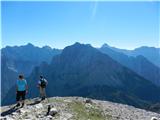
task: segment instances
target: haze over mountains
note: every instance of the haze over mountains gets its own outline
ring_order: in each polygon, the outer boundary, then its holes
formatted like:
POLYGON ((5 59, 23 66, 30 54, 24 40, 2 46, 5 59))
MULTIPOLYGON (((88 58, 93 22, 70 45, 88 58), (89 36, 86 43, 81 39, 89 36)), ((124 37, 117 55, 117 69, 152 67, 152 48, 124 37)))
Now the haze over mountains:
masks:
MULTIPOLYGON (((2 68, 2 86, 2 88, 5 83, 5 87, 2 90, 2 104, 7 104, 15 101, 11 101, 10 96, 14 96, 15 92, 14 90, 14 85, 16 80, 9 80, 12 78, 7 78, 4 76, 15 76, 20 73, 25 73, 28 77, 26 78, 28 82, 30 90, 28 97, 34 97, 38 96, 38 91, 36 87, 39 75, 43 74, 49 82, 47 89, 47 96, 78 96, 89 97, 93 98, 113 101, 133 105, 138 107, 145 108, 146 106, 154 104, 160 101, 160 80, 158 79, 160 75, 160 68, 154 64, 151 60, 142 55, 137 57, 129 57, 123 53, 118 52, 108 47, 104 46, 99 49, 94 48, 91 46, 78 43, 74 43, 76 44, 69 46, 62 50, 57 50, 49 48, 50 47, 39 48, 29 44, 25 46, 17 47, 7 47, 2 49, 2 64, 4 65, 2 68), (15 75, 12 75, 10 71, 15 75), (17 64, 14 63, 17 62, 17 64)), ((16 79, 15 77, 12 79, 16 79)))
POLYGON ((123 53, 129 56, 133 56, 135 57, 141 55, 148 59, 149 61, 150 59, 150 63, 151 62, 157 66, 159 66, 160 68, 160 48, 150 47, 144 46, 137 48, 136 48, 133 50, 120 49, 115 47, 112 47, 106 44, 104 44, 103 47, 107 47, 113 50, 118 52, 123 53))
MULTIPOLYGON (((153 60, 158 61, 157 59, 159 59, 160 55, 160 53, 158 57, 157 54, 154 54, 154 52, 148 53, 146 52, 146 55, 140 54, 142 53, 137 53, 137 55, 133 56, 129 56, 124 53, 125 52, 120 52, 120 50, 116 48, 113 48, 105 44, 100 48, 100 51, 108 55, 112 58, 120 63, 125 66, 129 68, 138 74, 154 83, 156 85, 160 86, 160 68, 154 64, 154 61, 151 61, 147 59, 149 58, 144 56, 148 55, 149 56, 152 56, 150 55, 147 54, 153 54, 151 55, 154 56, 155 59, 153 60)), ((147 51, 149 51, 148 49, 150 48, 148 48, 147 51)), ((131 50, 130 53, 132 53, 131 50)), ((146 46, 145 49, 147 48, 146 46)), ((160 59, 159 62, 160 64, 160 59)), ((139 48, 141 49, 143 48, 139 48)), ((151 49, 153 49, 152 47, 151 49)), ((144 50, 140 50, 142 51, 144 50)), ((157 53, 156 51, 155 53, 157 53)))
MULTIPOLYGON (((10 69, 11 68, 18 72, 18 73, 22 73, 26 76, 28 76, 31 72, 34 67, 41 64, 44 61, 49 63, 54 55, 60 54, 61 50, 55 49, 50 48, 49 46, 45 46, 41 48, 35 46, 30 43, 29 44, 22 46, 16 46, 12 47, 8 46, 2 49, 2 56, 8 57, 11 62, 7 64, 10 65, 10 69)), ((9 62, 8 60, 7 62, 9 62)))

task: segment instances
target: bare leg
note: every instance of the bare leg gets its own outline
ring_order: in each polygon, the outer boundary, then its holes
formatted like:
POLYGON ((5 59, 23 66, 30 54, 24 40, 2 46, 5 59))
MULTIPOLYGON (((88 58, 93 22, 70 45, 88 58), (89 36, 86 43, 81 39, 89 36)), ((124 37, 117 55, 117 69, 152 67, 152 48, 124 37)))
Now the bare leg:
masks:
POLYGON ((45 92, 45 88, 42 88, 42 100, 44 100, 46 96, 45 92))
POLYGON ((40 95, 42 101, 43 99, 43 89, 44 88, 40 87, 40 95))
POLYGON ((25 102, 24 101, 23 99, 21 102, 22 103, 22 107, 23 107, 25 102))

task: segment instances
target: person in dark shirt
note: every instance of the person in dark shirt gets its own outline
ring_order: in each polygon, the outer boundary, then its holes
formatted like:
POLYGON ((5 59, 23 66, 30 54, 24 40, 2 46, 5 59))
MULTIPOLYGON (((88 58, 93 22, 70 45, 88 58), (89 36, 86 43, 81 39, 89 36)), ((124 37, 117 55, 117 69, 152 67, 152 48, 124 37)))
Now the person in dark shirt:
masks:
POLYGON ((41 75, 40 78, 39 82, 38 80, 38 85, 40 93, 41 100, 45 100, 46 96, 46 91, 45 90, 48 83, 46 79, 41 75))

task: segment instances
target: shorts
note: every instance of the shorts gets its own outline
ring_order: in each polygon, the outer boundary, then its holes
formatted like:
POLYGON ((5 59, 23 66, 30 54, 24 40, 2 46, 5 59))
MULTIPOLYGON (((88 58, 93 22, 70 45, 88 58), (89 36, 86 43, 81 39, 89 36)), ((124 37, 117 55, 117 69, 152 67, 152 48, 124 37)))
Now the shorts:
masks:
POLYGON ((25 100, 26 91, 17 91, 16 98, 17 102, 18 101, 22 98, 22 100, 25 100))

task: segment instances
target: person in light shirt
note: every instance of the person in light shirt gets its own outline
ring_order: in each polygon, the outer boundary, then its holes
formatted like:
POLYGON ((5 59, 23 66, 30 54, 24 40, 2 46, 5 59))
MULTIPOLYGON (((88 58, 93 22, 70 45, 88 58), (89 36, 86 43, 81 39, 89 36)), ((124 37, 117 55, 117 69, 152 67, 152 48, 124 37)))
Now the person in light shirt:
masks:
POLYGON ((19 78, 16 83, 16 96, 17 106, 16 104, 17 107, 21 105, 19 104, 22 103, 22 108, 24 105, 25 97, 28 92, 28 88, 27 81, 25 80, 23 75, 19 75, 19 78))

